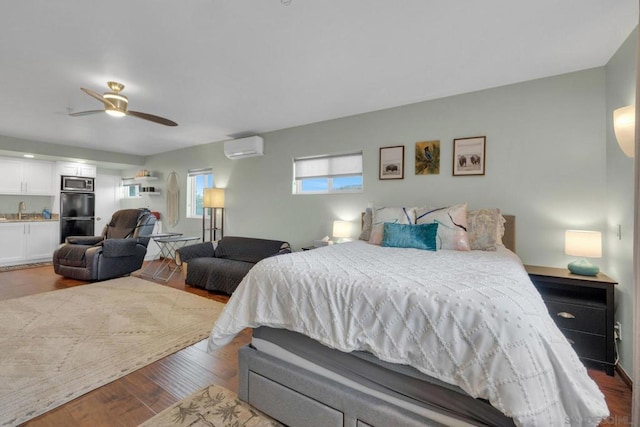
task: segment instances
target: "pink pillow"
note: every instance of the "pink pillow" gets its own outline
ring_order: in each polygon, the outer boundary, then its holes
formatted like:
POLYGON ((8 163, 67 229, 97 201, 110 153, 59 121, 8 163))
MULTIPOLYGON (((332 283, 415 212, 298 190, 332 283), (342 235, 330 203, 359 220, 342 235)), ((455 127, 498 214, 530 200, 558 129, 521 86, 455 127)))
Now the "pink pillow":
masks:
POLYGON ((438 228, 437 239, 438 249, 448 249, 462 251, 470 251, 470 246, 467 231, 467 203, 449 207, 435 208, 424 207, 416 209, 416 224, 438 223, 438 228))

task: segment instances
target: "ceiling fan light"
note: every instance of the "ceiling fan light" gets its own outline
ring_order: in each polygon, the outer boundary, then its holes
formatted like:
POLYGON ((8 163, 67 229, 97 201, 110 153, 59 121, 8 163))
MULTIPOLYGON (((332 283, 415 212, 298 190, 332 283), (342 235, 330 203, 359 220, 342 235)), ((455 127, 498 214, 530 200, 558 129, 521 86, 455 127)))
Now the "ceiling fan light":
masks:
POLYGON ((104 98, 111 100, 115 100, 125 102, 123 103, 128 103, 128 99, 125 96, 113 93, 105 93, 104 96, 104 98))
POLYGON ((105 110, 105 112, 111 116, 116 117, 122 117, 126 115, 123 111, 107 107, 105 110))
POLYGON ((104 94, 104 99, 109 103, 105 102, 105 112, 110 115, 116 117, 122 117, 126 115, 128 104, 128 97, 114 93, 108 92, 104 94))

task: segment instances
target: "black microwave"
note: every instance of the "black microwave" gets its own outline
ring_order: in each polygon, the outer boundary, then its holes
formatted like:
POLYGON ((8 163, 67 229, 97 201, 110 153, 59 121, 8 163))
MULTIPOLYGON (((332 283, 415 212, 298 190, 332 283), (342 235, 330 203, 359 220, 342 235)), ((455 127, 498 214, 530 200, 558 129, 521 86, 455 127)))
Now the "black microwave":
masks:
POLYGON ((61 176, 61 191, 89 192, 94 192, 94 178, 81 177, 71 176, 61 176))

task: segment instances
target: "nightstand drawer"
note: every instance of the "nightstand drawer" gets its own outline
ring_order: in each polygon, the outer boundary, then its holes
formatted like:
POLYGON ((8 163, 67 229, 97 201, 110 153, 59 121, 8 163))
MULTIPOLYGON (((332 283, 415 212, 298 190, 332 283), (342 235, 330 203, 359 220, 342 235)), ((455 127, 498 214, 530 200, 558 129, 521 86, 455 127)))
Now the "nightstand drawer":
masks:
POLYGON ((585 333, 561 328, 561 331, 572 345, 579 357, 595 360, 606 360, 606 340, 604 336, 585 333))
POLYGON ((572 304, 545 299, 545 303, 551 316, 559 328, 568 329, 602 335, 606 335, 606 307, 600 307, 572 304))

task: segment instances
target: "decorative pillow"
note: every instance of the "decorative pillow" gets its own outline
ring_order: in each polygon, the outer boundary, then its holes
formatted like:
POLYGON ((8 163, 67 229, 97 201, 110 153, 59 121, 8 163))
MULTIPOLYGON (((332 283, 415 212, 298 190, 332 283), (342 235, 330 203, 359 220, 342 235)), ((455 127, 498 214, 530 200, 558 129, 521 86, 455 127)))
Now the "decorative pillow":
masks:
POLYGON ((381 244, 383 236, 383 229, 384 223, 411 224, 415 223, 415 208, 397 207, 399 208, 391 207, 384 207, 380 208, 373 209, 372 228, 369 243, 379 245, 381 244))
POLYGON ((467 203, 449 207, 437 208, 420 208, 416 209, 416 224, 438 223, 437 237, 438 249, 447 249, 463 251, 469 251, 470 249, 467 233, 467 203))
POLYGON ((497 247, 502 245, 502 237, 504 233, 504 220, 499 209, 489 209, 471 210, 467 212, 468 230, 468 237, 471 250, 495 251, 497 247))
POLYGON ((383 238, 381 246, 386 247, 413 248, 433 251, 437 251, 436 239, 438 227, 437 223, 414 225, 410 225, 391 223, 385 223, 383 227, 383 238))
POLYGON ((366 208, 364 215, 362 229, 359 239, 362 240, 369 241, 371 235, 372 225, 372 208, 366 208))

